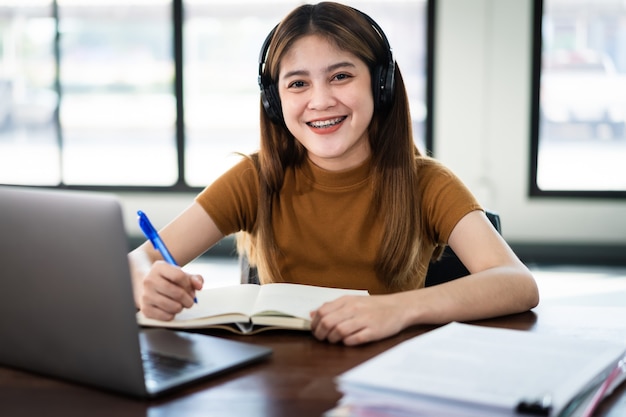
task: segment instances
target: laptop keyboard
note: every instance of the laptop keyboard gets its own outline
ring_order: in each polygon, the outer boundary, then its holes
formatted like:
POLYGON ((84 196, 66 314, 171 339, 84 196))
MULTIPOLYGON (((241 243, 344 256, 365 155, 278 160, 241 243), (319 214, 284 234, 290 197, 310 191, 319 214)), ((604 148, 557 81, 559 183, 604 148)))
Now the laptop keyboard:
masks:
POLYGON ((157 382, 169 380, 203 367, 200 363, 186 359, 162 354, 157 352, 150 351, 146 352, 142 352, 142 357, 146 381, 152 381, 157 382))

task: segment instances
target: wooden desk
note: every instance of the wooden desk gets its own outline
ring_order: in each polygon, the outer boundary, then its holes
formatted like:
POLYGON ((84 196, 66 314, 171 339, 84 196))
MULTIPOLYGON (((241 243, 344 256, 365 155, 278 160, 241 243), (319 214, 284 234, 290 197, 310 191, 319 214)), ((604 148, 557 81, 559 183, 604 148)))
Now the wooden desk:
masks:
MULTIPOLYGON (((221 376, 213 380, 198 384, 157 401, 144 402, 10 369, 0 368, 0 415, 4 417, 68 417, 79 416, 134 417, 241 416, 296 417, 319 416, 335 406, 340 397, 334 386, 334 377, 402 341, 428 331, 429 327, 415 327, 407 330, 392 338, 360 347, 347 347, 318 342, 307 333, 297 332, 270 332, 253 336, 235 336, 225 333, 211 333, 230 338, 272 347, 275 353, 269 360, 221 376)), ((559 311, 561 305, 548 305, 531 312, 480 322, 485 325, 536 331, 552 331, 553 322, 562 328, 565 321, 559 311)), ((626 389, 623 385, 604 403, 597 416, 614 417, 626 415, 626 389)), ((616 312, 593 306, 586 314, 597 314, 597 319, 605 322, 616 312)), ((564 314, 571 314, 571 306, 562 306, 564 314)), ((623 323, 625 314, 613 320, 623 323)))

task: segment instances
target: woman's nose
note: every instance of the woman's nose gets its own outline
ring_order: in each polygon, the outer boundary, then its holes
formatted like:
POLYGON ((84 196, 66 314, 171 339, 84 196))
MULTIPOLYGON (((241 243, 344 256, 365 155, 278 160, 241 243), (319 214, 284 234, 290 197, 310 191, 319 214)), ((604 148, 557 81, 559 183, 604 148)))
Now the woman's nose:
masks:
POLYGON ((335 105, 337 101, 334 95, 333 89, 329 86, 325 84, 317 84, 312 87, 310 91, 310 95, 308 107, 314 110, 325 110, 335 105))

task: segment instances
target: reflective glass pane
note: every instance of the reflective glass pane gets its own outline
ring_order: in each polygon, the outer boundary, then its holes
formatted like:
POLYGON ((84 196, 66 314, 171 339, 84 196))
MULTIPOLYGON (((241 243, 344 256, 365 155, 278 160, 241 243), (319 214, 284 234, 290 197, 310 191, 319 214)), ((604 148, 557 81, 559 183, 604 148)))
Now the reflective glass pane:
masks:
POLYGON ((540 93, 540 121, 537 178, 537 186, 543 191, 626 191, 626 138, 625 134, 626 112, 626 9, 622 0, 592 1, 544 0, 542 44, 542 67, 540 93))
POLYGON ((77 185, 173 185, 177 180, 177 160, 175 142, 176 102, 174 92, 173 30, 170 1, 158 0, 94 1, 58 0, 60 32, 60 75, 62 96, 60 114, 63 143, 63 177, 66 184, 77 185))
MULTIPOLYGON (((270 1, 184 0, 184 97, 186 140, 186 178, 189 185, 204 186, 212 181, 227 168, 237 161, 236 152, 250 153, 258 148, 259 134, 259 90, 257 79, 259 50, 269 31, 291 10, 303 2, 295 0, 270 1)), ((383 29, 389 40, 409 91, 416 144, 424 150, 425 88, 426 26, 426 0, 395 0, 364 1, 354 0, 349 4, 369 14, 383 29)))
MULTIPOLYGON (((57 85, 55 59, 55 24, 52 0, 0 0, 0 183, 46 185, 169 186, 179 181, 175 132, 176 100, 174 93, 174 74, 172 0, 58 0, 59 60, 57 85), (56 127, 56 109, 59 113, 60 131, 56 127)), ((183 0, 185 15, 184 34, 184 69, 186 142, 185 157, 187 183, 192 186, 204 186, 235 162, 234 152, 253 152, 258 144, 259 93, 256 82, 259 48, 268 31, 287 13, 301 2, 294 0, 260 2, 249 0, 183 0)), ((376 18, 389 38, 409 90, 417 144, 423 148, 425 49, 425 0, 382 1, 355 1, 354 5, 376 18)))
POLYGON ((55 117, 58 101, 58 96, 54 89, 55 75, 54 43, 55 31, 55 22, 52 16, 52 0, 31 1, 14 1, 0 0, 0 183, 8 184, 47 185, 57 185, 60 180, 60 164, 55 117))

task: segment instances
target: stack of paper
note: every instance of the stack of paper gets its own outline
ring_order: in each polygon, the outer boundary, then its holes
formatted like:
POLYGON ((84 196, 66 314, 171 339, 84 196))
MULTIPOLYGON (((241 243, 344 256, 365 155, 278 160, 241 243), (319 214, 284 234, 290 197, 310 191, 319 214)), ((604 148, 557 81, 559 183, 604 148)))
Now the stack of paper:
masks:
MULTIPOLYGON (((337 380, 339 390, 344 394, 339 406, 328 416, 447 416, 480 417, 531 414, 549 416, 568 416, 584 407, 620 363, 626 353, 626 343, 621 343, 565 337, 561 335, 545 334, 456 323, 450 323, 399 345, 339 376, 337 380)), ((623 373, 612 382, 607 393, 624 380, 623 373)))

